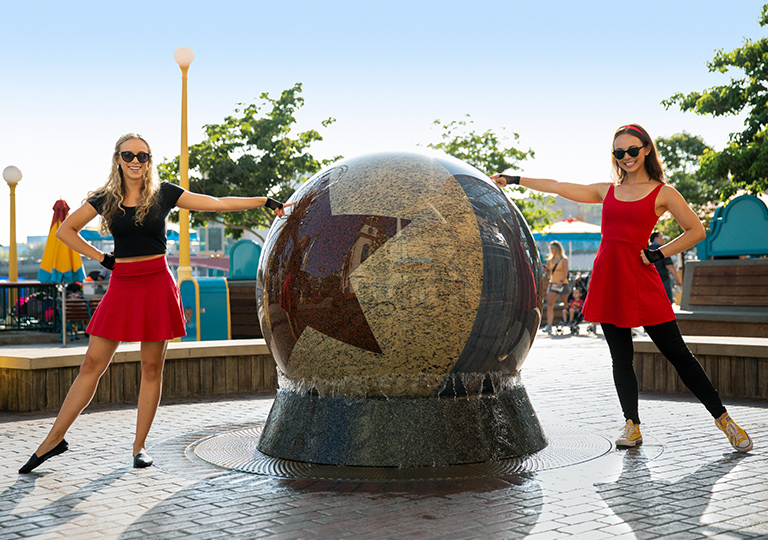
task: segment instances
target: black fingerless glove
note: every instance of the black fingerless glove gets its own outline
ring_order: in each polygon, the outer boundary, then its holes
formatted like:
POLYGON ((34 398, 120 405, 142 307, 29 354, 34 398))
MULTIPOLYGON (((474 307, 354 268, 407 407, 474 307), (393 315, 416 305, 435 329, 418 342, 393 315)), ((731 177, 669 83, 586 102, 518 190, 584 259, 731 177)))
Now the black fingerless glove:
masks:
POLYGON ((274 199, 268 197, 265 206, 273 210, 282 209, 284 205, 284 204, 274 199))
POLYGON ((512 176, 504 174, 502 174, 498 175, 505 179, 507 185, 513 184, 515 185, 519 185, 521 177, 519 176, 512 176))
POLYGON ((115 262, 115 258, 113 254, 106 254, 105 252, 103 260, 100 263, 102 266, 110 270, 114 269, 115 262))
POLYGON ((646 248, 643 250, 647 259, 650 263, 654 263, 662 260, 666 257, 663 254, 660 249, 650 249, 646 248))

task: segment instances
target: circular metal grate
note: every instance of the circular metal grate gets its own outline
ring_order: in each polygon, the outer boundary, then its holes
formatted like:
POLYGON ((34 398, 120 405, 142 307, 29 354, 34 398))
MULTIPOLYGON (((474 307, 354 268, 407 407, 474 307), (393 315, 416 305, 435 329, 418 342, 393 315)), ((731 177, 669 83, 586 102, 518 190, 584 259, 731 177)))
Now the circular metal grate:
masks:
POLYGON ((189 449, 198 458, 212 465, 226 469, 280 478, 349 481, 394 481, 447 480, 500 477, 554 469, 586 462, 606 454, 612 450, 612 443, 605 437, 580 429, 562 425, 547 425, 548 446, 534 455, 491 462, 438 467, 380 467, 336 466, 292 461, 268 456, 260 452, 257 448, 263 425, 253 427, 226 432, 204 438, 192 444, 189 449))

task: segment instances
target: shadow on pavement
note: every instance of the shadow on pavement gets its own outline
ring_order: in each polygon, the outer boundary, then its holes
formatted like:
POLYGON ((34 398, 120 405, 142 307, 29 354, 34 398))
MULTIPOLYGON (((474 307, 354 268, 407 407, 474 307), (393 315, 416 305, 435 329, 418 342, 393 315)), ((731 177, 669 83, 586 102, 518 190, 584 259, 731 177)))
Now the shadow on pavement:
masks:
POLYGON ((542 490, 537 481, 523 475, 501 479, 488 479, 399 482, 350 482, 327 480, 285 480, 244 473, 232 473, 216 478, 214 490, 210 479, 198 482, 180 491, 142 515, 124 531, 121 538, 156 537, 168 531, 168 514, 179 520, 175 530, 191 537, 247 537, 251 534, 271 536, 290 532, 297 538, 308 536, 327 538, 342 537, 366 537, 380 532, 387 537, 395 537, 398 530, 413 532, 427 526, 428 531, 422 531, 421 538, 450 538, 457 530, 472 531, 476 525, 478 538, 483 536, 483 508, 487 508, 489 518, 502 512, 505 523, 514 523, 514 537, 525 537, 535 526, 540 516, 543 503, 542 490), (476 494, 479 499, 472 512, 472 524, 456 522, 456 514, 467 515, 466 498, 455 499, 456 494, 476 494), (231 510, 233 519, 226 521, 217 520, 206 524, 206 515, 219 513, 224 502, 231 510), (186 519, 179 511, 189 507, 186 519), (298 531, 296 519, 303 515, 298 531), (222 494, 226 494, 227 501, 222 501, 222 494), (276 506, 270 501, 279 501, 276 506))
POLYGON ((29 511, 16 514, 11 514, 12 510, 18 506, 24 498, 33 492, 37 480, 50 473, 33 473, 19 476, 16 482, 0 494, 0 515, 11 516, 2 522, 2 531, 16 530, 25 536, 39 535, 88 513, 74 509, 95 494, 103 490, 127 473, 131 469, 125 468, 103 476, 37 510, 29 511))
POLYGON ((677 481, 653 480, 647 465, 648 460, 642 448, 628 449, 624 457, 622 470, 617 482, 595 484, 596 489, 605 502, 624 523, 630 527, 639 540, 657 538, 664 534, 672 535, 678 533, 701 534, 701 538, 707 538, 723 534, 732 539, 765 539, 763 535, 734 531, 715 525, 708 525, 702 519, 711 500, 715 484, 729 474, 748 454, 733 453, 701 467, 677 481))

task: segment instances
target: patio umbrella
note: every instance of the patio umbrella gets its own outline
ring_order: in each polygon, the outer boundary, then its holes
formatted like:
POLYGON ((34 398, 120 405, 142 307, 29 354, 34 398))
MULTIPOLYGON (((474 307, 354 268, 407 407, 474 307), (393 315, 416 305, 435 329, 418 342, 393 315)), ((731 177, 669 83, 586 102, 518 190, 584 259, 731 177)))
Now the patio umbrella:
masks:
POLYGON ((591 262, 594 258, 601 239, 601 229, 600 225, 585 222, 575 218, 567 218, 551 224, 538 232, 534 232, 534 237, 542 254, 547 254, 547 244, 554 240, 559 241, 567 251, 567 255, 570 260, 569 264, 580 264, 586 268, 591 268, 591 262), (579 261, 574 261, 574 249, 577 253, 579 261))
POLYGON ((575 218, 565 218, 546 227, 541 232, 545 234, 556 233, 569 233, 573 234, 578 233, 601 233, 601 226, 582 221, 575 218))
POLYGON ((67 216, 70 208, 64 200, 57 200, 53 206, 54 214, 37 278, 39 282, 54 283, 66 283, 83 281, 85 277, 82 261, 79 254, 67 246, 56 237, 56 233, 61 224, 67 216))
MULTIPOLYGON (((57 200, 53 206, 54 214, 40 267, 37 277, 38 281, 48 283, 68 283, 82 281, 86 279, 81 258, 79 254, 70 248, 57 238, 56 234, 62 222, 66 219, 70 208, 64 200, 57 200)), ((65 295, 63 287, 61 291, 62 301, 62 341, 66 347, 66 324, 65 295)))

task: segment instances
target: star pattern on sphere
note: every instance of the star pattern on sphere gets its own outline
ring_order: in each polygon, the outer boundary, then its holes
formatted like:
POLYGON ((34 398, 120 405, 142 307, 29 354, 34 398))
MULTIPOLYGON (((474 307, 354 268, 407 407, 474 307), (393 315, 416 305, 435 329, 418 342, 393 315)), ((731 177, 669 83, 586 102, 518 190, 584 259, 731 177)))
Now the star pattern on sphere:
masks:
POLYGON ((400 230, 409 224, 410 220, 389 216, 362 214, 332 214, 330 200, 329 179, 324 176, 316 186, 296 203, 278 236, 268 264, 269 277, 265 284, 272 321, 272 331, 278 346, 281 357, 287 359, 303 331, 308 327, 339 341, 375 353, 383 353, 368 323, 350 281, 351 274, 400 230))

